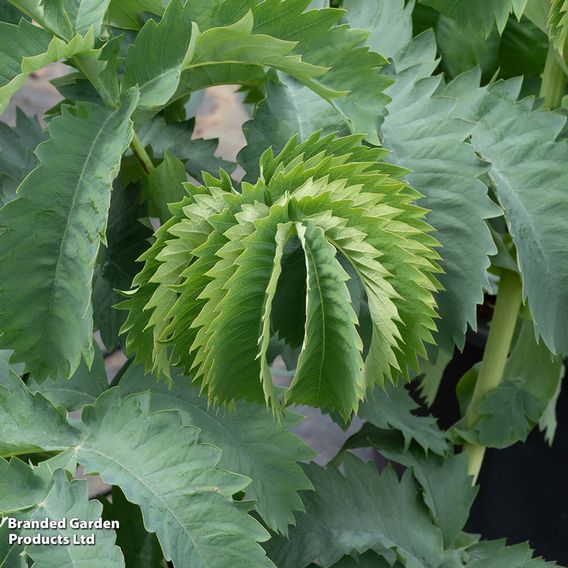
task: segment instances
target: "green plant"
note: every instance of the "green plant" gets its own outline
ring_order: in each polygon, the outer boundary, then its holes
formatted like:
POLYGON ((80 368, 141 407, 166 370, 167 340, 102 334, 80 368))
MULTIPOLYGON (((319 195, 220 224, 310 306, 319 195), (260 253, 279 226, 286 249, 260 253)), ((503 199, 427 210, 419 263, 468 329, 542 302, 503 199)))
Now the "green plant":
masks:
POLYGON ((47 129, 19 112, 15 128, 0 124, 0 510, 21 526, 0 525, 0 566, 258 567, 533 567, 549 565, 526 546, 484 541, 464 531, 486 447, 504 448, 524 439, 537 424, 551 443, 556 429, 555 408, 568 346, 568 183, 565 96, 568 4, 561 0, 448 1, 344 0, 342 10, 323 0, 12 0, 0 10, 0 107, 3 111, 30 73, 51 62, 65 60, 70 72, 53 82, 65 100, 46 113, 47 129), (255 111, 243 128, 248 142, 237 158, 246 175, 240 184, 230 177, 232 164, 215 157, 216 141, 192 139, 195 122, 187 109, 196 92, 220 84, 239 84, 255 111), (464 375, 456 389, 463 417, 447 432, 430 416, 420 416, 405 383, 414 379, 431 405, 455 348, 461 350, 487 292, 497 295, 483 360, 464 375), (315 453, 290 430, 302 419, 290 407, 299 403, 321 408, 343 426, 357 414, 365 423, 326 467, 307 463, 315 453), (119 529, 58 527, 39 532, 62 542, 43 547, 29 539, 38 532, 24 523, 44 519, 119 520, 119 529), (130 359, 109 386, 93 331, 98 331, 107 353, 122 347, 130 359), (406 470, 402 477, 355 458, 351 449, 371 446, 406 470), (74 478, 79 464, 112 486, 112 499, 89 500, 86 481, 74 478), (289 387, 274 384, 271 365, 281 355, 293 377, 289 387), (76 546, 65 540, 94 533, 96 546, 76 546), (154 235, 149 218, 161 223, 154 235))

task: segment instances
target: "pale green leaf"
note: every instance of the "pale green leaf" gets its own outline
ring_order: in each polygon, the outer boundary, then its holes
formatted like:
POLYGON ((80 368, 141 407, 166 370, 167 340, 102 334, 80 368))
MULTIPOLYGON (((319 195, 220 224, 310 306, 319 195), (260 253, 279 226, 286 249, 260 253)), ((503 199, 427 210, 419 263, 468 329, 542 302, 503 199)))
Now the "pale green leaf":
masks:
POLYGON ((118 171, 122 154, 131 140, 131 116, 137 98, 131 93, 120 108, 114 110, 80 102, 76 107, 64 107, 62 116, 50 122, 50 139, 38 148, 39 165, 20 185, 17 198, 0 210, 0 278, 1 346, 15 350, 13 360, 25 361, 27 370, 38 380, 59 375, 70 376, 78 366, 82 356, 88 363, 92 358, 92 329, 91 286, 94 264, 101 240, 104 240, 112 181, 118 171))
POLYGON ((111 0, 42 0, 41 4, 43 9, 42 19, 47 26, 61 35, 69 39, 78 33, 82 35, 86 34, 91 28, 94 32, 95 36, 99 35, 105 14, 111 0))
POLYGON ((250 516, 233 502, 232 495, 246 488, 250 479, 217 468, 221 455, 220 450, 210 445, 197 443, 198 430, 190 426, 182 426, 178 412, 150 412, 150 397, 147 393, 120 398, 118 389, 111 389, 101 396, 93 407, 86 407, 83 413, 85 436, 76 449, 77 460, 83 464, 88 472, 98 472, 105 482, 120 487, 129 501, 140 506, 147 529, 157 534, 165 556, 177 566, 191 566, 196 568, 259 567, 267 568, 273 566, 257 543, 268 538, 266 531, 250 516))
MULTIPOLYGON (((18 520, 27 521, 40 521, 46 518, 56 521, 66 520, 67 524, 66 528, 42 529, 39 533, 44 537, 54 539, 68 539, 68 543, 62 542, 55 545, 19 545, 15 543, 7 556, 16 562, 15 555, 23 553, 34 561, 36 568, 82 567, 87 568, 97 568, 101 562, 110 568, 124 568, 124 559, 121 551, 115 544, 116 533, 112 529, 74 529, 69 526, 70 520, 74 518, 83 521, 93 521, 100 518, 102 510, 101 502, 89 501, 87 480, 68 480, 64 471, 60 469, 56 470, 53 475, 44 473, 41 468, 33 468, 16 459, 9 462, 0 459, 0 469, 2 473, 0 480, 0 491, 3 495, 8 491, 13 492, 10 501, 0 500, 0 510, 3 514, 17 510, 22 512, 13 516, 18 520), (78 539, 95 534, 95 543, 89 546, 73 544, 74 534, 78 539)), ((24 537, 32 537, 38 534, 37 529, 11 529, 10 533, 24 537)), ((9 564, 6 566, 19 566, 19 564, 9 564)))
POLYGON ((151 391, 151 410, 156 411, 178 409, 184 423, 200 428, 200 440, 220 448, 222 452, 219 464, 223 469, 245 475, 253 480, 246 490, 247 496, 256 500, 255 508, 269 527, 283 533, 287 532, 287 526, 294 521, 293 510, 304 511, 298 491, 311 489, 311 485, 298 463, 314 456, 313 452, 294 434, 288 430, 300 420, 294 413, 287 413, 285 419, 278 422, 263 408, 256 405, 240 403, 236 404, 234 409, 219 409, 212 407, 204 396, 200 396, 197 389, 189 384, 189 380, 178 373, 174 377, 174 386, 170 387, 162 382, 158 383, 152 376, 143 374, 142 368, 131 366, 120 379, 120 391, 126 395, 147 389, 151 391))
POLYGON ((537 333, 554 354, 568 353, 568 289, 565 285, 568 275, 568 249, 560 244, 568 238, 568 229, 564 220, 568 215, 568 202, 566 190, 568 186, 568 172, 565 166, 568 153, 568 140, 558 137, 567 120, 559 113, 535 109, 535 103, 531 98, 516 102, 519 84, 515 81, 497 83, 489 87, 478 88, 479 78, 474 72, 454 80, 443 92, 460 100, 455 114, 476 123, 471 139, 472 145, 479 154, 490 163, 489 173, 495 185, 497 196, 503 208, 518 256, 518 262, 523 282, 523 294, 527 299, 537 333))

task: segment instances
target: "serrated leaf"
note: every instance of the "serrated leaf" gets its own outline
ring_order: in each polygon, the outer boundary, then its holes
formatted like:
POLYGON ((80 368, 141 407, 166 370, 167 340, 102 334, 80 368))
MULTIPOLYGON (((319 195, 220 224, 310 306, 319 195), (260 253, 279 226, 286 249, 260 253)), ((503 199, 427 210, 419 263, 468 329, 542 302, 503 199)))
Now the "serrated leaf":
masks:
POLYGON ((375 430, 369 434, 369 441, 378 448, 381 455, 387 459, 411 468, 416 479, 422 488, 424 501, 430 512, 434 523, 439 526, 443 534, 445 548, 451 548, 468 519, 471 507, 477 493, 477 487, 472 486, 472 478, 468 475, 467 466, 467 458, 465 454, 453 455, 447 455, 442 458, 431 454, 427 456, 415 443, 409 448, 404 445, 389 432, 384 430, 375 430))
POLYGON ((266 531, 232 501, 232 495, 244 489, 251 480, 217 468, 222 452, 213 446, 197 443, 198 429, 181 425, 180 416, 177 412, 150 413, 150 396, 146 393, 120 398, 118 389, 111 389, 101 396, 92 408, 87 406, 83 413, 85 436, 76 450, 77 459, 90 472, 97 471, 105 482, 120 487, 129 501, 140 506, 147 529, 157 534, 165 556, 177 566, 191 566, 196 568, 257 567, 273 567, 257 543, 268 538, 266 531))
MULTIPOLYGON (((15 544, 10 556, 23 553, 33 561, 38 568, 81 567, 94 568, 102 563, 110 568, 124 568, 124 559, 121 551, 115 544, 116 535, 114 530, 102 529, 74 529, 69 526, 70 519, 75 518, 84 521, 94 521, 101 517, 102 505, 97 501, 89 501, 87 480, 68 480, 64 471, 59 469, 54 472, 52 477, 41 472, 40 468, 33 468, 16 459, 9 462, 0 459, 0 468, 3 474, 0 480, 0 492, 15 491, 12 497, 12 503, 0 502, 0 510, 3 514, 16 510, 23 511, 15 516, 19 521, 40 521, 46 518, 56 521, 67 520, 67 526, 63 528, 41 530, 42 537, 57 539, 69 539, 68 543, 60 542, 56 545, 40 545, 32 544, 24 546, 15 544), (95 544, 87 546, 79 546, 73 543, 74 534, 78 538, 95 534, 95 544)), ((39 533, 35 529, 12 529, 10 533, 25 537, 33 537, 39 533)))
POLYGON ((92 31, 86 33, 84 37, 79 34, 74 36, 67 42, 34 25, 29 21, 22 19, 18 25, 0 22, 0 54, 2 61, 0 76, 0 114, 6 109, 12 95, 22 86, 29 74, 43 67, 49 63, 92 49, 94 44, 94 37, 92 31))
POLYGON ((482 542, 471 547, 467 551, 470 556, 470 561, 466 564, 467 568, 500 568, 504 566, 515 566, 515 568, 552 568, 558 565, 554 562, 547 562, 541 558, 533 558, 533 552, 527 543, 516 544, 509 547, 505 545, 505 540, 495 541, 482 542))
POLYGON ((257 501, 255 507, 269 528, 284 533, 294 520, 293 512, 304 510, 297 491, 311 489, 311 485, 298 463, 313 457, 314 453, 294 434, 288 430, 300 420, 294 413, 287 413, 284 420, 277 422, 264 408, 250 404, 238 403, 232 410, 212 408, 206 397, 199 395, 197 389, 187 384, 188 380, 178 373, 174 377, 174 386, 170 387, 162 382, 157 383, 152 376, 144 376, 142 368, 131 366, 120 379, 120 389, 125 395, 149 389, 151 393, 151 408, 153 412, 176 409, 180 412, 184 423, 201 429, 200 440, 220 448, 222 452, 219 464, 223 469, 245 475, 252 480, 246 490, 247 496, 257 501))
MULTIPOLYGON (((268 307, 275 297, 274 284, 285 242, 276 237, 288 222, 295 224, 288 240, 298 233, 298 224, 311 223, 323 230, 326 239, 360 279, 368 295, 374 333, 363 377, 367 388, 390 379, 397 370, 408 376, 408 368, 418 368, 417 356, 425 356, 424 342, 430 342, 435 314, 432 292, 437 287, 435 241, 426 234, 431 228, 420 220, 424 212, 412 204, 416 193, 397 179, 403 170, 379 161, 385 151, 360 145, 361 136, 334 139, 316 134, 300 145, 293 138, 279 156, 266 152, 261 163, 262 178, 253 186, 243 182, 240 193, 234 190, 230 179, 223 171, 219 180, 207 175, 205 187, 187 186, 192 195, 173 209, 175 215, 170 224, 157 232, 158 241, 143 259, 148 262, 133 284, 137 287, 122 306, 131 310, 124 331, 129 332, 128 349, 154 342, 153 355, 143 359, 147 368, 168 377, 170 364, 184 369, 216 402, 225 403, 237 398, 265 402, 277 409, 274 387, 265 367, 268 307)), ((318 403, 348 415, 364 392, 361 373, 353 374, 357 356, 343 362, 334 365, 344 376, 333 380, 342 387, 343 396, 329 389, 318 403)), ((319 294, 326 304, 323 311, 347 321, 354 317, 346 287, 343 294, 319 294), (342 296, 345 306, 335 305, 342 296)), ((339 346, 332 333, 326 333, 311 346, 304 340, 304 353, 325 353, 322 341, 339 346)), ((310 260, 313 283, 323 274, 330 261, 316 265, 310 260)), ((356 335, 349 333, 355 343, 336 352, 345 354, 361 347, 356 335)), ((331 263, 336 276, 341 275, 340 265, 331 263)), ((315 309, 308 327, 316 320, 319 308, 315 309)), ((310 289, 313 306, 318 303, 310 289)), ((293 402, 295 392, 284 401, 293 402)), ((311 394, 310 404, 317 403, 311 394)))
POLYGON ((420 503, 416 487, 411 475, 407 473, 399 482, 393 470, 388 468, 380 475, 372 463, 365 464, 349 454, 345 461, 344 476, 331 464, 324 469, 314 464, 305 467, 316 491, 305 495, 306 514, 298 517, 296 527, 290 530, 289 540, 274 537, 267 546, 269 554, 280 568, 302 568, 314 561, 325 567, 331 566, 342 557, 353 552, 364 552, 371 549, 378 553, 385 553, 401 560, 405 566, 423 568, 441 565, 443 559, 442 538, 439 529, 432 525, 425 507, 420 503))
POLYGON ((430 6, 449 17, 457 20, 461 27, 468 31, 480 32, 486 37, 496 25, 499 33, 502 33, 507 23, 510 14, 514 12, 518 19, 520 18, 527 4, 527 0, 493 0, 489 3, 484 0, 420 0, 423 4, 430 6))
POLYGON ((187 193, 182 185, 187 181, 187 176, 184 164, 175 156, 166 150, 164 151, 164 160, 149 173, 147 181, 147 197, 149 201, 149 214, 159 218, 163 223, 170 219, 172 215, 168 205, 171 203, 176 203, 182 200, 187 193))
POLYGON ((37 165, 37 158, 34 151, 39 144, 45 140, 46 135, 36 117, 28 117, 21 109, 17 108, 16 113, 16 124, 13 128, 4 123, 0 123, 0 205, 4 205, 16 197, 16 189, 25 177, 37 165))
POLYGON ((178 87, 181 75, 181 66, 189 47, 192 30, 191 16, 181 0, 171 0, 159 24, 150 18, 139 33, 134 42, 128 49, 123 80, 123 84, 125 88, 136 86, 140 89, 139 106, 143 109, 154 109, 166 104, 178 87))
POLYGON ((104 239, 112 180, 117 173, 122 154, 131 140, 131 116, 137 98, 131 93, 120 108, 115 110, 82 103, 63 109, 63 115, 50 123, 50 139, 38 149, 39 165, 20 185, 17 198, 0 210, 0 271, 1 277, 0 292, 1 342, 3 347, 15 350, 14 360, 23 361, 36 380, 62 375, 68 377, 77 369, 82 356, 88 363, 92 358, 92 330, 91 285, 94 263, 100 243, 104 239))
POLYGON ((568 311, 568 289, 564 284, 568 276, 568 251, 557 244, 568 237, 564 219, 568 214, 568 202, 565 189, 568 185, 568 174, 565 163, 568 152, 568 140, 558 137, 567 119, 557 112, 536 110, 532 98, 516 102, 519 85, 516 81, 500 82, 487 88, 478 88, 479 78, 475 72, 454 80, 443 93, 457 98, 459 103, 455 114, 476 123, 471 139, 473 147, 491 164, 489 173, 495 185, 497 196, 503 208, 518 255, 518 262, 523 282, 523 294, 527 299, 537 333, 553 353, 560 354, 568 352, 568 325, 565 316, 568 311))
POLYGON ((426 453, 431 452, 441 455, 447 453, 449 449, 445 434, 437 427, 436 419, 430 416, 418 416, 412 413, 419 407, 402 384, 397 385, 387 384, 384 389, 378 388, 370 394, 368 399, 362 403, 358 412, 359 417, 381 429, 395 429, 402 433, 405 443, 405 447, 409 448, 411 442, 413 441, 420 445, 426 453))
POLYGON ((568 44, 568 0, 552 0, 547 24, 548 31, 554 45, 562 57, 568 44))
POLYGON ((76 410, 81 408, 85 405, 94 403, 98 396, 102 394, 109 386, 102 354, 96 347, 92 368, 88 368, 85 362, 82 362, 76 372, 67 380, 62 377, 38 382, 32 378, 28 380, 27 386, 33 393, 39 393, 46 398, 55 406, 61 406, 68 410, 76 410))
MULTIPOLYGON (((489 286, 486 272, 489 265, 489 255, 494 254, 495 248, 485 219, 496 216, 499 212, 487 195, 487 190, 477 178, 487 169, 475 156, 473 149, 466 142, 473 126, 452 116, 455 103, 448 99, 435 95, 441 79, 429 76, 437 68, 435 39, 431 32, 425 32, 406 45, 401 42, 408 33, 393 38, 389 21, 379 19, 380 26, 371 37, 375 42, 371 46, 393 58, 396 72, 393 76, 395 84, 386 91, 392 98, 382 129, 384 145, 392 151, 388 159, 413 171, 408 177, 409 183, 424 196, 420 201, 421 205, 430 210, 428 220, 436 229, 436 237, 441 243, 441 266, 445 272, 439 278, 444 290, 436 295, 441 318, 436 343, 448 352, 453 351, 454 343, 462 349, 468 324, 475 329, 477 318, 475 305, 483 301, 483 290, 489 286)), ((404 11, 404 1, 396 0, 399 18, 405 18, 407 30, 412 30, 412 22, 409 14, 404 11)), ((380 0, 361 4, 377 14, 387 2, 380 0)), ((353 11, 357 12, 358 4, 353 4, 353 11)))

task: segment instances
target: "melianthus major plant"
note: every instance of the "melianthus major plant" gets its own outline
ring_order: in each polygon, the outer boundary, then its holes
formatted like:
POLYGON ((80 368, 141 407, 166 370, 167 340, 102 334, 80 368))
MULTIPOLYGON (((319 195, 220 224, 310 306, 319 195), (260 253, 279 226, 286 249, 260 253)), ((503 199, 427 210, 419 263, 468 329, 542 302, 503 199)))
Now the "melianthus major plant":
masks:
MULTIPOLYGON (((464 531, 485 449, 511 446, 540 424, 550 442, 555 434, 555 407, 568 346, 568 198, 568 147, 562 104, 565 91, 568 5, 561 0, 448 1, 344 0, 342 9, 307 0, 12 0, 0 8, 0 105, 3 110, 30 73, 51 62, 65 60, 71 72, 53 82, 65 100, 46 114, 48 129, 19 112, 15 127, 0 128, 0 345, 0 512, 19 521, 71 518, 120 520, 118 531, 96 529, 96 546, 40 546, 29 538, 38 531, 0 525, 2 566, 127 566, 226 567, 383 566, 433 567, 544 566, 526 546, 484 541, 464 531), (244 129, 248 144, 237 157, 246 174, 241 184, 230 178, 231 166, 215 157, 216 141, 192 139, 191 97, 208 86, 240 84, 255 111, 244 129), (485 292, 498 293, 482 362, 468 371, 457 388, 463 418, 446 433, 432 417, 419 416, 404 382, 416 378, 428 403, 433 402, 451 353, 462 348, 485 292), (327 467, 306 463, 314 454, 290 429, 300 421, 293 404, 317 406, 345 425, 357 414, 365 423, 327 467), (98 330, 107 352, 122 347, 131 359, 109 386, 93 330, 98 330), (351 448, 376 446, 384 457, 406 468, 402 477, 355 458, 351 448), (86 481, 74 478, 79 464, 112 486, 112 500, 89 500, 86 481), (281 355, 294 377, 287 388, 274 384, 270 365, 281 355), (515 33, 531 40, 521 55, 507 52, 515 33), (162 224, 153 237, 150 217, 162 224)), ((70 537, 70 527, 43 531, 43 535, 70 537)))

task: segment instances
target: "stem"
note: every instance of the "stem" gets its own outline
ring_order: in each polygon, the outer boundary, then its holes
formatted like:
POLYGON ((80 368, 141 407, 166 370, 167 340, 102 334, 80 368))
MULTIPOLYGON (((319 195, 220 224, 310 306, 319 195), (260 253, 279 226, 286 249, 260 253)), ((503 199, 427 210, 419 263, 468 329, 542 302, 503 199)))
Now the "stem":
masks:
POLYGON ((548 52, 544 72, 542 77, 542 81, 540 95, 544 100, 544 108, 551 109, 561 106, 565 90, 566 80, 566 76, 557 58, 559 57, 554 46, 550 44, 548 52))
MULTIPOLYGON (((479 417, 478 404, 488 392, 497 388, 501 381, 509 352, 522 299, 522 287, 519 275, 509 271, 503 271, 500 282, 499 291, 491 324, 488 338, 472 398, 465 415, 465 422, 466 428, 471 428, 479 417)), ((485 451, 485 447, 473 444, 464 444, 464 451, 468 454, 469 464, 468 470, 470 475, 473 475, 475 483, 481 467, 485 451)))
POLYGON ((154 165, 151 160, 140 140, 136 132, 133 132, 132 140, 130 145, 135 155, 139 161, 141 165, 147 174, 151 172, 154 168, 154 165))

